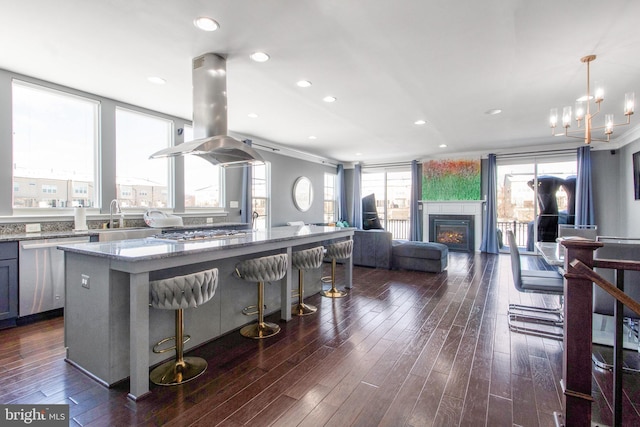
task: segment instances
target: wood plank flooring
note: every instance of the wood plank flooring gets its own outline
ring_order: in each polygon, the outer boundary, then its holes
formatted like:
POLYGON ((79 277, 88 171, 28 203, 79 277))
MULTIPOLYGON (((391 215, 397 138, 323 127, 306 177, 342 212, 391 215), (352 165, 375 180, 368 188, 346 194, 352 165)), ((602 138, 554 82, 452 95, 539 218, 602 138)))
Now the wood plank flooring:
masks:
MULTIPOLYGON (((283 323, 280 335, 261 341, 248 340, 235 331, 189 353, 206 358, 210 366, 202 377, 179 387, 151 387, 152 395, 136 403, 127 399, 128 382, 107 390, 64 361, 62 317, 0 331, 0 403, 70 404, 71 425, 94 426, 160 425, 175 426, 478 426, 553 426, 553 412, 562 410, 560 383, 562 367, 562 342, 509 332, 506 316, 508 303, 555 305, 554 298, 518 293, 513 287, 508 255, 450 253, 449 270, 439 274, 354 267, 354 287, 346 298, 332 300, 315 295, 305 301, 318 306, 317 314, 283 323)), ((594 370, 594 420, 610 424, 611 374, 594 370)), ((640 382, 637 375, 625 374, 625 425, 639 425, 640 382)), ((525 268, 545 268, 536 257, 522 256, 525 268)))

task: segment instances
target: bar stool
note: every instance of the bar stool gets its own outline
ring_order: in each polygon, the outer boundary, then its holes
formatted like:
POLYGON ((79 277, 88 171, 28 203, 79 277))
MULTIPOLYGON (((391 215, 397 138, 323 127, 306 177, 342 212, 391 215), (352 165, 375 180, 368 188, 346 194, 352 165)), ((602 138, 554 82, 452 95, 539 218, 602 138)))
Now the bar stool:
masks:
POLYGON ((242 335, 249 338, 260 339, 275 335, 280 332, 280 328, 277 324, 264 321, 264 282, 279 280, 285 276, 287 269, 288 259, 287 254, 278 254, 269 256, 246 260, 240 263, 236 267, 236 272, 239 277, 246 281, 253 282, 257 282, 258 288, 258 299, 256 307, 253 306, 247 307, 243 310, 243 314, 258 314, 258 323, 245 326, 239 331, 242 335), (257 311, 249 311, 251 308, 257 308, 257 311))
POLYGON ((303 316, 315 313, 318 309, 314 306, 303 303, 304 291, 304 270, 317 269, 322 265, 324 254, 324 246, 320 246, 309 249, 297 251, 292 254, 292 268, 299 269, 298 303, 292 307, 292 314, 298 316, 303 316))
POLYGON ((183 344, 188 341, 190 337, 184 338, 184 331, 183 310, 191 307, 195 308, 207 302, 214 296, 218 283, 218 269, 214 269, 150 282, 151 306, 158 309, 168 309, 175 310, 175 336, 161 340, 153 348, 154 353, 162 353, 175 349, 176 359, 164 363, 153 369, 150 374, 150 380, 157 385, 168 386, 181 384, 191 380, 204 373, 207 367, 207 361, 198 357, 183 357, 183 344), (158 349, 162 344, 175 339, 175 346, 165 349, 158 349))
POLYGON ((353 246, 353 240, 346 240, 344 241, 332 244, 327 247, 326 257, 331 260, 331 276, 322 278, 323 283, 327 283, 330 281, 331 285, 331 289, 322 291, 319 293, 323 296, 333 298, 340 298, 346 296, 347 292, 344 290, 338 290, 335 285, 335 277, 336 263, 337 259, 346 259, 351 257, 353 246))

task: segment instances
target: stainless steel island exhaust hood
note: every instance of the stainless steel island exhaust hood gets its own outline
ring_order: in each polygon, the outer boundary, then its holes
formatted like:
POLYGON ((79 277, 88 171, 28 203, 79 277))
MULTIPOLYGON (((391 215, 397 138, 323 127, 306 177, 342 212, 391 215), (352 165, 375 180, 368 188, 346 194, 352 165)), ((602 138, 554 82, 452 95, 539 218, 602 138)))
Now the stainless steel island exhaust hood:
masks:
POLYGON ((213 164, 225 166, 230 164, 264 162, 263 158, 255 150, 245 143, 227 135, 226 68, 226 59, 212 53, 207 53, 193 60, 192 78, 193 82, 193 116, 194 140, 161 150, 151 155, 150 158, 157 158, 172 157, 190 154, 199 156, 213 164))

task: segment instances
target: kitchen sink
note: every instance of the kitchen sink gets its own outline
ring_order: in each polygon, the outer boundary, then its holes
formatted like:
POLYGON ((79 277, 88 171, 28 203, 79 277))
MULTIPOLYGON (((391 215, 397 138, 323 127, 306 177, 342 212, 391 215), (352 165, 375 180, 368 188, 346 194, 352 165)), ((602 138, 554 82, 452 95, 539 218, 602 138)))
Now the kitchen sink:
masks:
POLYGON ((161 230, 150 228, 145 227, 143 228, 127 228, 117 229, 97 230, 98 237, 98 241, 101 242, 121 240, 144 238, 152 236, 161 232, 161 230))

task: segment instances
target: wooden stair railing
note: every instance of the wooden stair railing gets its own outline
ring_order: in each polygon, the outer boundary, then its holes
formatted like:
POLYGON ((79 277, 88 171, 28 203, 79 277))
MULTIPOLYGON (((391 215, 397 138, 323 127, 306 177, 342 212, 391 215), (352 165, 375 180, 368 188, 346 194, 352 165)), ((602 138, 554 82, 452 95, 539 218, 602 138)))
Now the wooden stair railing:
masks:
POLYGON ((604 246, 603 243, 589 240, 566 240, 561 243, 565 248, 565 306, 563 373, 563 389, 565 400, 565 414, 554 413, 556 426, 570 426, 591 427, 591 404, 593 400, 591 395, 592 359, 592 301, 593 282, 615 298, 616 302, 614 312, 615 333, 614 340, 614 377, 613 420, 615 426, 622 426, 622 359, 623 305, 640 315, 640 304, 624 293, 623 283, 625 270, 640 271, 640 261, 600 260, 593 258, 593 252, 598 248, 604 246), (593 271, 594 267, 616 269, 616 287, 593 271))

